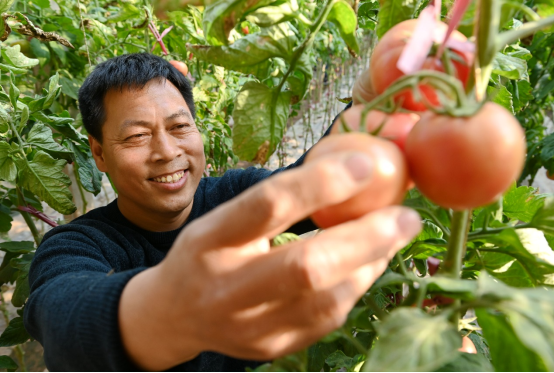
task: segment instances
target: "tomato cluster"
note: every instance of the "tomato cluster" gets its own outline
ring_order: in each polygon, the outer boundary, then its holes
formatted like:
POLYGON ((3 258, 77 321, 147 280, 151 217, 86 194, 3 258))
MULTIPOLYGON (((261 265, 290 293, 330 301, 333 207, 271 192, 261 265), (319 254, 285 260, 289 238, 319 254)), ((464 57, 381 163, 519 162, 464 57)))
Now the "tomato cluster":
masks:
MULTIPOLYGON (((418 114, 403 112, 388 114, 376 110, 368 112, 365 118, 365 133, 360 132, 344 134, 340 140, 336 135, 341 132, 342 122, 355 131, 361 124, 363 105, 355 105, 343 113, 340 120, 334 123, 331 133, 334 140, 324 139, 307 155, 306 163, 325 154, 338 151, 351 150, 365 152, 377 162, 389 162, 388 173, 377 167, 370 185, 363 192, 347 201, 314 213, 311 217, 320 227, 325 228, 359 217, 372 210, 400 202, 409 188, 415 184, 421 193, 442 207, 457 210, 471 209, 494 202, 505 192, 521 173, 525 161, 526 147, 524 131, 514 116, 501 106, 490 102, 484 104, 471 116, 456 116, 441 115, 428 111, 425 104, 416 100, 409 89, 395 94, 394 99, 404 109, 418 114)), ((364 73, 353 88, 353 94, 365 100, 381 93, 404 74, 395 67, 402 51, 415 27, 416 20, 408 20, 397 25, 387 32, 377 45, 372 56, 369 73, 364 73)), ((457 56, 451 61, 455 68, 454 76, 465 85, 469 77, 471 54, 449 51, 457 56)), ((432 87, 422 84, 418 88, 427 101, 434 106, 440 106, 437 93, 432 87)), ((443 66, 431 55, 423 65, 423 69, 444 71, 443 66)), ((454 32, 452 37, 462 41, 466 40, 462 33, 454 32)), ((355 104, 360 101, 354 97, 355 104)))

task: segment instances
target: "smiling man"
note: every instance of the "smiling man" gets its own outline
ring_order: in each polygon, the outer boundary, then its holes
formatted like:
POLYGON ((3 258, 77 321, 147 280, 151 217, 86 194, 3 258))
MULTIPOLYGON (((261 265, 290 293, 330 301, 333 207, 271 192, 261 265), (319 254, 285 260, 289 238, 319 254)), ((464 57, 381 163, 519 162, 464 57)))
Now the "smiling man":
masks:
POLYGON ((189 82, 171 64, 154 55, 138 54, 118 57, 98 65, 79 91, 79 105, 98 169, 109 173, 118 191, 118 199, 46 234, 36 253, 29 275, 31 293, 23 314, 26 328, 44 347, 46 365, 50 371, 165 370, 240 371, 307 346, 342 324, 351 307, 384 270, 390 258, 420 230, 418 215, 403 207, 390 207, 332 228, 314 237, 270 250, 269 239, 287 228, 300 234, 315 227, 305 217, 326 206, 336 204, 357 194, 372 181, 372 159, 360 153, 338 152, 303 166, 301 159, 286 170, 269 171, 262 169, 231 170, 219 178, 202 178, 205 162, 202 139, 194 121, 195 111, 189 82))

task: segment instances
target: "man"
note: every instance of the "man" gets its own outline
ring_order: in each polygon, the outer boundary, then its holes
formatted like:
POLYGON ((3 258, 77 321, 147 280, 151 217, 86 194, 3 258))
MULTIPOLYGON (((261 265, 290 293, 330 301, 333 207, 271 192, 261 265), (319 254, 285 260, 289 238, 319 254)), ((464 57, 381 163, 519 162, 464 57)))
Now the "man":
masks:
POLYGON ((345 201, 371 182, 371 158, 357 153, 337 153, 300 167, 302 158, 285 172, 260 169, 230 170, 222 178, 201 178, 205 163, 202 141, 194 122, 194 105, 188 80, 166 61, 153 55, 137 54, 118 57, 98 65, 79 90, 79 105, 98 169, 109 173, 118 191, 118 199, 48 233, 37 251, 30 273, 31 294, 24 315, 26 330, 44 346, 46 366, 51 370, 241 370, 307 346, 342 324, 350 308, 385 268, 395 251, 407 244, 420 228, 416 213, 400 207, 388 208, 333 228, 308 240, 300 241, 269 251, 269 239, 290 227, 298 233, 314 228, 305 218, 322 207, 345 201))

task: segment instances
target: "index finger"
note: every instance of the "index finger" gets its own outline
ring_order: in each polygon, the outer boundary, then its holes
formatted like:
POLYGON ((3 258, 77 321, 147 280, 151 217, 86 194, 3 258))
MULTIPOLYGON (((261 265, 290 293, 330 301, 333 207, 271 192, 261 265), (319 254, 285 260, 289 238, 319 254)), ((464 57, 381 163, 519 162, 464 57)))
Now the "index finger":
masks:
POLYGON ((314 212, 326 206, 342 202, 353 196, 371 181, 372 159, 361 153, 338 153, 315 160, 296 169, 287 171, 271 177, 215 209, 192 223, 183 233, 188 235, 188 240, 193 240, 197 249, 207 248, 212 249, 241 246, 262 237, 272 237, 314 212))

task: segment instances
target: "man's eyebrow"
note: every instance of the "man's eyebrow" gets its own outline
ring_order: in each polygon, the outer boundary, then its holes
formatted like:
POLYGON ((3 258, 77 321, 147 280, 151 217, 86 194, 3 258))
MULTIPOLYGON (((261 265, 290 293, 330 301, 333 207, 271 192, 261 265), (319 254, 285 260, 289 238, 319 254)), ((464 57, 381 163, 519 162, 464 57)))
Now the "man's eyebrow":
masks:
POLYGON ((180 110, 173 114, 165 118, 165 121, 167 121, 181 117, 185 117, 191 120, 192 121, 193 119, 191 115, 188 111, 184 109, 180 109, 180 110))
POLYGON ((151 125, 150 121, 131 119, 126 119, 122 124, 122 129, 133 126, 138 126, 147 127, 151 125))

